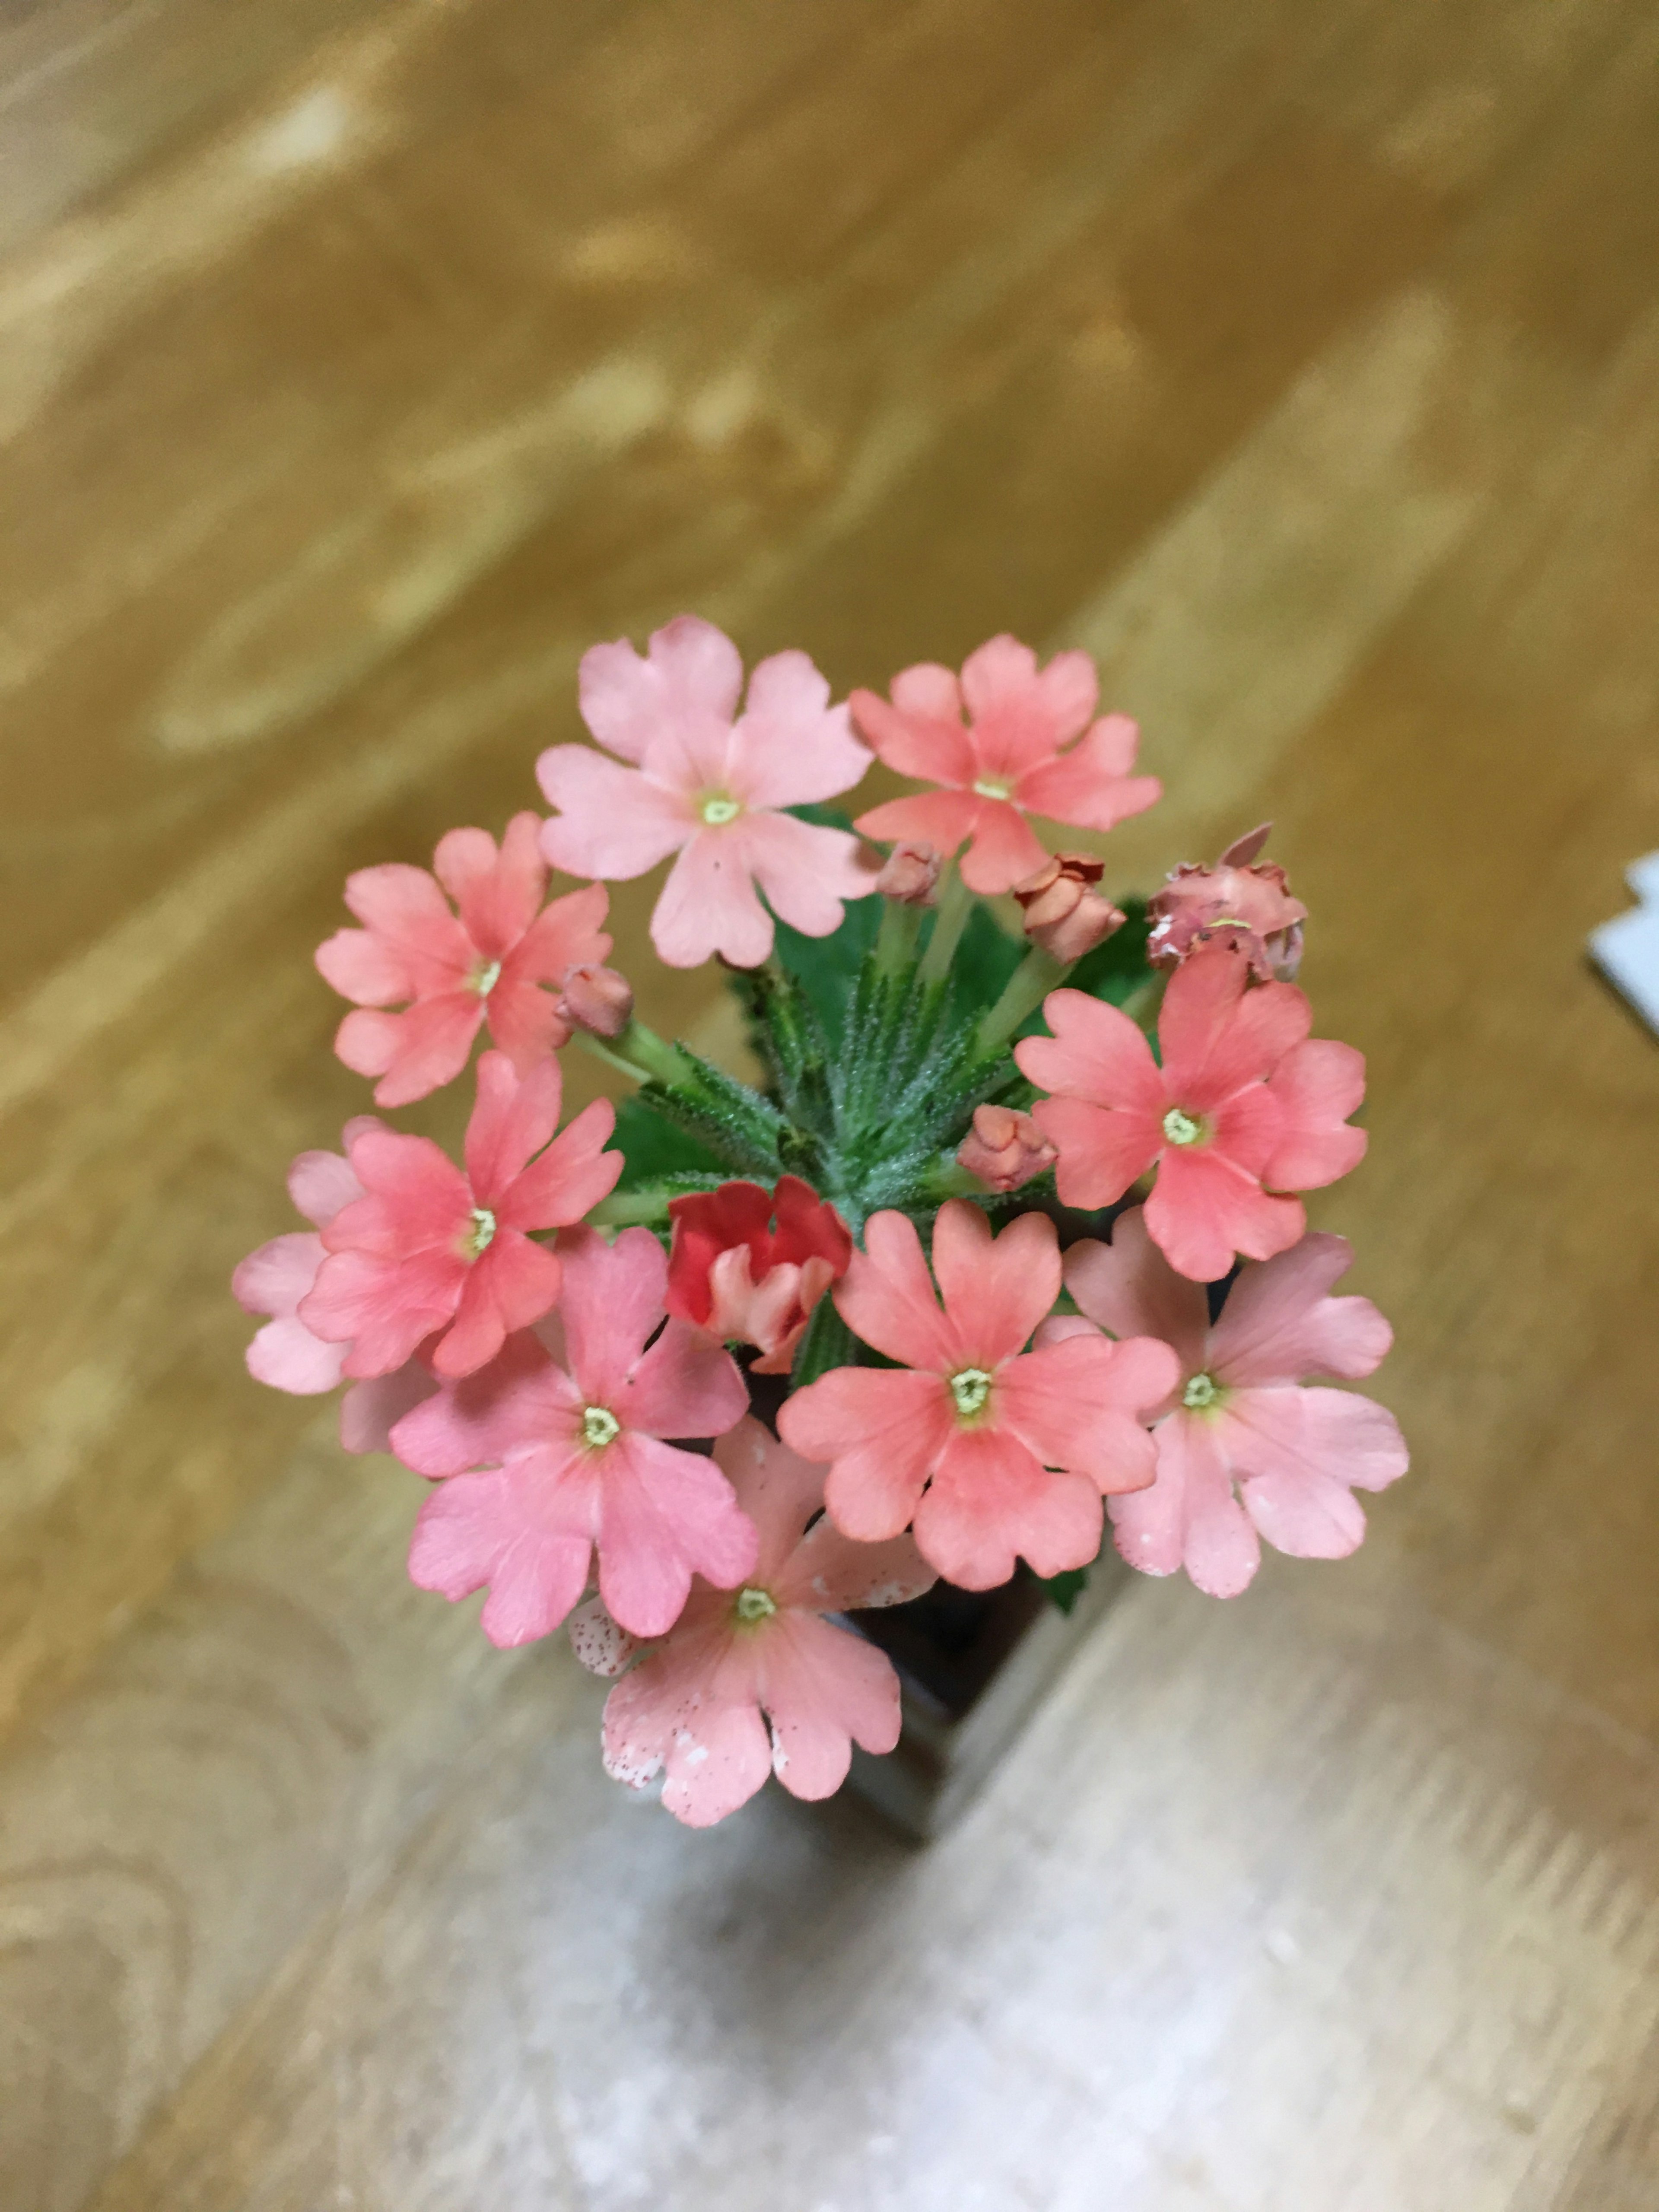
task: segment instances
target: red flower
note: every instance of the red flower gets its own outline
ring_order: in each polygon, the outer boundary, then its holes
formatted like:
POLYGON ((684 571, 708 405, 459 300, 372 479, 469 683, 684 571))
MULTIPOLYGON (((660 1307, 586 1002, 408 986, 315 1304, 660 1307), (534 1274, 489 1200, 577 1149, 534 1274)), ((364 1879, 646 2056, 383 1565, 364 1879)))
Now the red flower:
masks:
POLYGON ((943 666, 925 663, 904 671, 892 681, 890 704, 868 690, 854 691, 849 703, 859 727, 886 765, 942 788, 883 804, 858 817, 855 827, 873 838, 926 842, 950 856, 968 839, 961 874, 969 890, 988 896, 1007 891, 1041 867, 1048 856, 1026 817, 1030 814, 1103 832, 1152 805, 1161 793, 1157 779, 1130 775, 1139 734, 1135 722, 1121 714, 1094 719, 1099 682, 1091 658, 1079 650, 1060 653, 1040 672, 1033 652, 1011 636, 1002 635, 972 653, 958 676, 943 666))
POLYGON ((787 1399, 781 1413, 780 1432, 795 1452, 831 1466, 825 1492, 830 1515, 844 1534, 866 1542, 886 1541, 911 1524, 921 1554, 947 1578, 968 1589, 987 1589, 1009 1577, 1019 1552, 1040 1574, 1052 1575, 1092 1561, 1101 1543, 1103 1493, 1136 1489, 1152 1480, 1156 1457, 1141 1416, 1175 1386, 1178 1364, 1168 1345, 1142 1339, 1110 1346, 1098 1336, 1028 1353, 1023 1349, 1060 1290, 1060 1261, 1054 1224, 1036 1212, 1019 1216, 995 1239, 983 1214, 965 1201, 950 1201, 938 1213, 932 1254, 943 1312, 914 1224, 896 1211, 873 1214, 835 1303, 860 1337, 902 1365, 901 1369, 839 1368, 787 1399))
POLYGON ((1053 1096, 1037 1100, 1032 1115, 1060 1152, 1055 1180, 1063 1203, 1087 1208, 1113 1204, 1154 1166, 1158 1178, 1146 1206, 1146 1227, 1176 1270, 1197 1281, 1225 1274, 1237 1253, 1263 1260, 1297 1243, 1307 1226, 1300 1200, 1271 1193, 1314 1188, 1335 1180, 1364 1157, 1365 1133, 1344 1125, 1364 1096, 1364 1056, 1344 1043, 1306 1040, 1310 1012, 1304 994, 1279 982, 1247 989, 1249 961, 1233 951, 1212 947, 1194 956, 1171 977, 1158 1023, 1161 1066, 1139 1028, 1119 1009, 1073 989, 1054 991, 1043 1006, 1053 1037, 1024 1039, 1014 1049, 1022 1073, 1053 1096))
POLYGON ((368 1126, 347 1146, 350 1169, 367 1194, 343 1206, 321 1233, 326 1253, 312 1291, 299 1303, 298 1319, 316 1337, 351 1345, 342 1368, 349 1377, 386 1375, 402 1366, 422 1340, 440 1330, 431 1364, 441 1377, 469 1375, 494 1356, 509 1332, 526 1328, 550 1310, 560 1291, 561 1261, 528 1233, 575 1223, 615 1186, 623 1156, 602 1150, 616 1119, 610 1101, 592 1103, 556 1138, 562 1085, 557 1060, 544 1059, 521 1080, 505 1054, 489 1051, 477 1064, 477 1100, 467 1128, 464 1172, 431 1139, 368 1126))
POLYGON ((850 1233, 836 1211, 800 1179, 785 1175, 770 1195, 759 1185, 736 1180, 711 1193, 676 1198, 668 1207, 674 1224, 667 1300, 669 1311, 722 1340, 753 1343, 763 1352, 754 1371, 786 1374, 811 1314, 830 1284, 844 1274, 854 1250, 850 1233))
POLYGON ((345 902, 367 927, 339 931, 317 949, 316 964, 326 981, 362 1009, 343 1018, 335 1047, 344 1065, 366 1076, 379 1076, 375 1103, 390 1108, 421 1098, 460 1073, 482 1023, 521 1073, 569 1039, 570 1026, 544 985, 556 986, 573 964, 602 963, 612 943, 603 929, 609 895, 600 884, 589 884, 542 908, 547 872, 538 848, 538 817, 526 811, 513 817, 500 847, 481 829, 447 832, 436 847, 433 872, 392 863, 358 871, 346 880, 345 902), (402 1012, 380 1011, 408 1001, 402 1012))

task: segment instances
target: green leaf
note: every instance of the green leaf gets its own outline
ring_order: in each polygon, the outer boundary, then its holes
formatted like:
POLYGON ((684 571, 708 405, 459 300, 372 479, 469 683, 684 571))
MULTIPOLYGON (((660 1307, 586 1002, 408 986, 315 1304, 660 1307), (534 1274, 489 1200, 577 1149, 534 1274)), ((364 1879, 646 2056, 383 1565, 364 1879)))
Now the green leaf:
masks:
POLYGON ((1064 1571, 1051 1577, 1039 1577, 1051 1601, 1063 1615, 1069 1615, 1088 1584, 1089 1571, 1087 1566, 1064 1571))
POLYGON ((638 1094, 626 1097, 618 1104, 613 1146, 623 1152, 626 1164, 617 1188, 631 1191, 662 1183, 677 1176, 711 1174, 723 1179, 729 1172, 717 1156, 689 1131, 662 1117, 638 1094))
POLYGON ((844 1033, 847 1010, 861 965, 874 945, 884 901, 874 895, 848 902, 842 926, 828 938, 808 938, 780 921, 775 925, 775 954, 782 968, 798 981, 816 1013, 831 1051, 839 1051, 844 1033))
POLYGON ((999 923, 983 902, 975 902, 951 964, 952 1021, 968 1026, 995 1002, 1026 953, 1024 939, 1012 938, 999 923))

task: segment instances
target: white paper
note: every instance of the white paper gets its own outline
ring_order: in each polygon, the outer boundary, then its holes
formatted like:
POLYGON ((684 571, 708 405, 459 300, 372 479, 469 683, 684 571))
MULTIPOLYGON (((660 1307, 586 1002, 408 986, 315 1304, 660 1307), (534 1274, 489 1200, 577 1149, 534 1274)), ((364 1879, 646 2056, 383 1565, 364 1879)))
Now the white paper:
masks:
POLYGON ((1638 908, 1598 927, 1589 937, 1590 957, 1653 1030, 1659 1035, 1659 854, 1657 851, 1631 865, 1626 878, 1642 903, 1638 908))

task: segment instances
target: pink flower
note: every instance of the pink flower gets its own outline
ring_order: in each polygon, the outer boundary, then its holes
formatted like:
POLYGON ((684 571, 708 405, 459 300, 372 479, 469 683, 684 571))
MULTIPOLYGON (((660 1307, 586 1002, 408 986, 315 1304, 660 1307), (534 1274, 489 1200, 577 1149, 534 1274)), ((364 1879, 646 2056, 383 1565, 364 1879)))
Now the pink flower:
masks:
MULTIPOLYGON (((322 1395, 341 1382, 350 1343, 328 1341, 315 1335, 299 1317, 298 1308, 312 1290, 326 1255, 322 1237, 315 1233, 295 1232, 277 1236, 241 1261, 232 1276, 232 1291, 246 1311, 271 1316, 246 1347, 246 1364, 252 1376, 270 1386, 296 1395, 322 1395)), ((354 1383, 341 1404, 341 1437, 343 1447, 355 1454, 386 1449, 389 1424, 436 1389, 419 1358, 411 1358, 393 1375, 354 1383)), ((327 1227, 342 1209, 366 1194, 345 1156, 320 1150, 299 1154, 290 1170, 287 1186, 297 1210, 320 1230, 327 1227)), ((382 1127, 374 1116, 362 1116, 346 1122, 342 1139, 349 1150, 357 1135, 382 1127)))
POLYGON ((810 1316, 829 1285, 845 1273, 853 1252, 851 1234, 837 1212, 799 1178, 784 1175, 772 1194, 750 1182, 730 1182, 711 1194, 690 1194, 669 1202, 674 1226, 667 1297, 669 1311, 720 1340, 754 1343, 765 1355, 754 1364, 756 1372, 787 1374, 810 1316))
POLYGON ((927 907, 934 905, 942 865, 941 854, 932 846, 921 842, 901 842, 893 847, 877 875, 875 890, 897 903, 927 907))
POLYGON ((346 1015, 336 1036, 337 1056, 356 1073, 380 1078, 374 1097, 387 1108, 419 1099, 460 1073, 482 1023, 521 1073, 569 1039, 569 1027, 543 985, 555 985, 573 963, 603 962, 612 941, 603 931, 609 895, 592 884, 541 908, 547 873, 538 851, 538 817, 525 811, 513 817, 500 847, 481 829, 458 829, 439 841, 433 873, 406 865, 385 865, 358 871, 346 880, 345 902, 367 927, 341 930, 318 948, 315 963, 327 982, 363 1010, 346 1015), (378 1011, 407 1001, 402 1012, 378 1011))
POLYGON ((1054 1164, 1057 1154, 1028 1113, 987 1103, 975 1109, 970 1131, 956 1154, 957 1164, 997 1193, 1009 1193, 1028 1182, 1054 1164))
POLYGON ((1066 1284, 1088 1321, 1054 1321, 1049 1332, 1076 1332, 1096 1322, 1115 1334, 1161 1336, 1180 1359, 1179 1385, 1156 1423, 1157 1480, 1151 1487, 1109 1503, 1118 1549, 1131 1565, 1159 1576, 1184 1566, 1196 1586, 1217 1597, 1237 1595, 1257 1571, 1261 1538, 1293 1557, 1339 1558, 1356 1549, 1366 1528, 1353 1489, 1381 1490, 1407 1469, 1407 1453, 1393 1414, 1367 1398, 1336 1389, 1302 1387, 1313 1374, 1358 1379, 1374 1371, 1392 1342, 1388 1322, 1367 1298, 1328 1295, 1351 1262, 1351 1247, 1339 1236, 1311 1233, 1288 1252, 1243 1270, 1212 1328, 1202 1288, 1175 1273, 1151 1242, 1140 1209, 1119 1218, 1109 1246, 1088 1241, 1066 1255, 1066 1284))
POLYGON ((513 1336, 489 1370, 447 1389, 397 1425, 392 1448, 417 1473, 445 1479, 418 1515, 409 1560, 412 1581, 455 1601, 488 1585, 482 1623, 491 1641, 506 1647, 549 1634, 581 1597, 597 1547, 599 1591, 612 1618, 637 1637, 661 1636, 681 1613, 694 1571, 721 1588, 738 1583, 755 1565, 757 1536, 726 1480, 706 1457, 670 1446, 664 1437, 711 1437, 732 1428, 747 1407, 746 1386, 728 1352, 674 1319, 651 1341, 663 1316, 667 1261, 652 1233, 635 1227, 608 1246, 596 1231, 581 1231, 564 1241, 565 1278, 559 1316, 536 1332, 513 1336))
POLYGON ((616 759, 582 745, 556 746, 541 755, 537 775, 557 813, 541 830, 542 851, 553 866, 605 878, 631 878, 678 854, 652 920, 652 939, 665 963, 693 968, 716 953, 739 968, 760 965, 773 949, 774 922, 757 896, 757 883, 777 915, 807 936, 827 936, 841 925, 845 901, 872 891, 875 874, 858 865, 858 841, 845 832, 811 825, 780 810, 843 793, 862 777, 871 756, 851 735, 847 707, 830 708, 828 684, 803 653, 785 651, 758 664, 751 674, 745 711, 737 714, 744 673, 736 647, 708 623, 684 615, 653 634, 643 659, 626 640, 592 647, 580 664, 580 709, 591 732, 616 759))
POLYGON ((1267 823, 1231 845, 1212 870, 1189 864, 1179 866, 1148 904, 1154 925, 1147 946, 1148 959, 1158 967, 1174 967, 1205 945, 1231 945, 1244 954, 1259 981, 1292 981, 1300 964, 1307 908, 1289 895, 1285 871, 1275 864, 1252 865, 1273 828, 1267 823))
MULTIPOLYGON (((802 1461, 750 1417, 722 1437, 714 1455, 760 1534, 759 1551, 742 1590, 713 1589, 699 1580, 668 1638, 611 1691, 605 1711, 605 1765, 616 1778, 640 1788, 666 1769, 662 1803, 687 1826, 710 1826, 752 1797, 772 1771, 795 1796, 813 1801, 831 1796, 847 1777, 854 1741, 872 1753, 891 1751, 901 1732, 899 1684, 888 1657, 854 1632, 823 1619, 826 1613, 899 1603, 927 1589, 936 1579, 908 1536, 869 1546, 849 1540, 822 1517, 807 1528, 823 1502, 823 1468, 802 1461)), ((610 1671, 617 1659, 588 1626, 580 1642, 610 1671)))
POLYGON ((959 1200, 939 1209, 932 1255, 945 1310, 939 1310, 916 1229, 898 1212, 878 1212, 834 1298, 848 1327, 902 1369, 841 1368, 787 1399, 779 1424, 786 1442, 805 1456, 831 1463, 826 1493, 830 1514, 845 1534, 867 1542, 893 1538, 912 1521, 921 1554, 954 1583, 987 1589, 1011 1575, 1018 1552, 1045 1577, 1088 1563, 1100 1547, 1103 1492, 1137 1488, 1152 1480, 1155 1457, 1140 1416, 1174 1386, 1176 1364, 1168 1346, 1142 1340, 1109 1346, 1099 1338, 1025 1353, 1023 1348, 1060 1290, 1060 1262, 1054 1224, 1034 1212, 1018 1217, 996 1239, 978 1209, 959 1200))
POLYGON ((477 1098, 465 1135, 464 1172, 430 1139, 371 1126, 359 1130, 348 1145, 349 1164, 366 1194, 343 1206, 322 1232, 327 1255, 298 1316, 313 1335, 349 1346, 342 1371, 356 1377, 386 1375, 402 1365, 422 1340, 440 1331, 431 1359, 438 1375, 453 1378, 473 1372, 497 1352, 508 1332, 526 1328, 550 1310, 559 1293, 560 1260, 528 1233, 575 1223, 615 1186, 623 1156, 602 1149, 614 1126, 614 1108, 603 1099, 588 1105, 556 1139, 562 1085, 556 1060, 543 1060, 520 1079, 505 1054, 486 1052, 477 1064, 477 1098))
POLYGON ((986 896, 1006 892, 1041 867, 1048 855, 1026 820, 1029 813, 1103 832, 1153 804, 1162 793, 1158 779, 1130 776, 1139 733, 1134 722, 1121 714, 1094 720, 1099 681, 1091 656, 1079 650, 1060 653, 1040 673, 1031 650, 1003 635, 975 650, 957 677, 944 666, 923 663, 902 672, 891 684, 891 705, 868 690, 854 690, 850 702, 858 726, 888 767, 944 787, 933 793, 887 802, 859 817, 856 827, 873 838, 926 840, 949 855, 969 839, 960 872, 969 889, 986 896))
POLYGON ((1051 993, 1043 1007, 1053 1038, 1025 1038, 1013 1048, 1017 1063, 1034 1085, 1055 1095, 1036 1101, 1033 1116, 1058 1149, 1057 1188, 1064 1203, 1088 1208, 1114 1203, 1155 1165, 1158 1178, 1146 1204, 1146 1227, 1176 1269, 1199 1281, 1224 1275, 1236 1252, 1262 1260, 1297 1243, 1307 1225, 1300 1201, 1270 1193, 1307 1189, 1331 1182, 1356 1164, 1365 1151, 1365 1133, 1343 1125, 1364 1095, 1364 1056, 1342 1043, 1306 1040, 1310 1018, 1306 997, 1293 987, 1275 982, 1246 991, 1249 963, 1232 950, 1212 947, 1185 963, 1170 979, 1158 1023, 1161 1067, 1139 1028, 1119 1009, 1069 988, 1051 993))

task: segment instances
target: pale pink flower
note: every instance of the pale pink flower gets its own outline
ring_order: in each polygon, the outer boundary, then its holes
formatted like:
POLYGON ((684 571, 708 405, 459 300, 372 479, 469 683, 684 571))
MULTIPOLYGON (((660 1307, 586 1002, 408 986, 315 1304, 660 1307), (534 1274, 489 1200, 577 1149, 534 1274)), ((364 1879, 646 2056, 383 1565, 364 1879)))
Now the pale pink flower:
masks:
POLYGON ((1162 791, 1158 779, 1130 775, 1139 736, 1135 722, 1121 714, 1095 719, 1099 680, 1091 657, 1079 650, 1059 653, 1040 672, 1031 650, 1006 634, 975 650, 957 676, 940 665, 918 664, 893 679, 890 704, 868 690, 855 690, 850 702, 858 726, 888 767, 943 787, 933 792, 884 803, 859 817, 856 827, 873 838, 926 840, 948 856, 969 840, 960 865, 963 882, 982 896, 1006 892, 1042 865, 1047 854, 1026 819, 1030 814, 1102 832, 1154 804, 1162 791))
POLYGON ((541 830, 542 851, 555 866, 607 879, 634 878, 672 854, 678 854, 650 925, 654 945, 668 965, 693 968, 716 953, 739 968, 760 965, 773 950, 774 921, 757 895, 757 884, 776 915, 809 937, 830 935, 843 920, 843 902, 873 891, 875 872, 860 865, 858 841, 848 833, 809 824, 781 810, 840 794, 861 779, 871 756, 851 735, 847 706, 830 707, 829 685, 802 652, 785 651, 757 665, 743 714, 737 713, 744 672, 736 647, 709 623, 684 615, 653 634, 643 659, 626 640, 592 647, 580 664, 580 708, 590 732, 615 759, 582 745, 556 746, 540 756, 538 777, 557 815, 541 830))
POLYGON ((1178 866, 1148 904, 1152 924, 1146 955, 1155 967, 1174 967, 1205 945, 1226 945, 1243 953, 1260 981, 1293 981, 1301 960, 1307 908, 1289 895, 1285 871, 1275 864, 1254 865, 1273 825, 1266 823, 1228 847, 1213 870, 1187 863, 1178 866))
POLYGON ((559 1314, 538 1330, 513 1336, 488 1370, 447 1389, 397 1425, 392 1448, 417 1473, 444 1479, 418 1515, 409 1560, 411 1579, 455 1601, 488 1585, 482 1626, 496 1644, 513 1645, 550 1633, 582 1596, 597 1548, 599 1589, 611 1617, 636 1637, 661 1636, 680 1614, 695 1571, 721 1588, 738 1583, 755 1565, 757 1535, 726 1478, 708 1459, 662 1440, 720 1435, 737 1423, 748 1404, 744 1378, 726 1351, 682 1322, 664 1319, 666 1259, 651 1231, 634 1227, 608 1247, 597 1231, 581 1231, 562 1241, 565 1275, 559 1314))
POLYGON ((470 1374, 493 1357, 509 1332, 526 1328, 551 1308, 560 1291, 560 1260, 529 1233, 574 1224, 615 1186, 623 1155, 603 1150, 616 1118, 610 1101, 590 1103, 556 1139, 562 1085, 557 1060, 544 1059, 520 1079, 504 1054, 486 1052, 477 1064, 477 1098, 465 1135, 464 1171, 430 1139, 370 1126, 349 1143, 349 1168, 367 1194, 341 1208, 321 1234, 327 1252, 314 1287, 301 1302, 299 1317, 313 1335, 349 1345, 342 1371, 356 1377, 390 1374, 434 1332, 432 1365, 442 1377, 470 1374))
POLYGON ((995 1192, 1005 1194, 1021 1187, 1053 1166, 1057 1154, 1029 1113, 986 1103, 975 1109, 970 1131, 956 1154, 957 1164, 995 1192))
POLYGON ((784 1175, 772 1194, 748 1181, 729 1182, 713 1193, 689 1194, 669 1202, 673 1230, 667 1297, 668 1310, 721 1340, 751 1343, 763 1353, 753 1371, 787 1374, 810 1316, 827 1288, 845 1273, 854 1249, 850 1232, 836 1209, 799 1178, 784 1175))
POLYGON ((1026 937, 1060 963, 1072 964, 1124 925, 1127 915, 1094 889, 1103 872, 1102 864, 1088 855, 1066 853, 1053 856, 1031 875, 1013 887, 1013 896, 1023 909, 1026 937))
MULTIPOLYGON (((604 1711, 605 1765, 612 1777, 639 1788, 665 1771, 663 1805, 684 1824, 702 1828, 720 1820, 751 1797, 772 1772, 799 1799, 829 1797, 847 1778, 854 1741, 872 1753, 891 1751, 901 1732, 898 1677, 885 1654, 825 1614, 902 1602, 930 1589, 936 1577, 906 1535, 872 1546, 850 1540, 818 1514, 825 1470, 804 1461, 748 1417, 716 1444, 715 1457, 759 1532, 759 1553, 741 1590, 711 1589, 699 1579, 668 1638, 611 1690, 604 1711)), ((599 1671, 613 1671, 620 1656, 589 1620, 574 1639, 580 1656, 599 1658, 599 1671)))
POLYGON ((569 1026, 544 985, 556 985, 572 963, 603 962, 612 941, 603 929, 609 896, 601 884, 589 884, 542 908, 547 872, 538 849, 538 817, 525 811, 511 820, 499 850, 489 834, 472 827, 449 831, 435 848, 434 872, 393 863, 358 871, 346 880, 345 902, 366 927, 342 929, 317 949, 316 965, 327 981, 362 1009, 344 1017, 335 1040, 339 1059, 360 1075, 380 1077, 375 1102, 388 1108, 422 1098, 461 1073, 482 1023, 521 1073, 569 1039, 569 1026), (405 1002, 403 1012, 380 1011, 405 1002))
POLYGON ((1058 1149, 1057 1188, 1063 1203, 1085 1208, 1113 1204, 1154 1166, 1158 1179, 1146 1204, 1146 1227, 1176 1270, 1200 1281, 1224 1276, 1237 1253, 1263 1260, 1295 1244, 1306 1230, 1305 1211, 1297 1199, 1273 1194, 1321 1187, 1348 1171, 1364 1153, 1365 1133, 1344 1125, 1364 1096, 1364 1056, 1344 1043, 1306 1040, 1310 1015, 1304 994, 1276 982, 1248 989, 1249 961, 1231 949, 1211 947, 1181 965, 1170 981, 1158 1022, 1161 1066, 1138 1025, 1117 1008, 1074 989, 1052 992, 1043 1006, 1053 1037, 1023 1039, 1013 1049, 1018 1066, 1035 1085, 1054 1095, 1036 1101, 1032 1115, 1058 1149))
MULTIPOLYGON (((342 1382, 349 1342, 331 1342, 315 1335, 299 1317, 298 1307, 310 1293, 326 1255, 322 1237, 313 1231, 282 1234, 246 1255, 233 1273, 232 1291, 246 1312, 270 1316, 247 1346, 246 1359, 250 1374, 267 1385, 296 1395, 322 1395, 342 1382)), ((354 1383, 341 1403, 341 1439, 345 1449, 356 1453, 386 1449, 389 1425, 437 1388, 419 1358, 412 1358, 393 1374, 354 1383)), ((366 1195, 346 1156, 319 1149, 296 1156, 287 1184, 295 1208, 319 1230, 325 1229, 343 1207, 366 1195)), ((361 1116, 346 1122, 342 1139, 348 1150, 357 1135, 382 1127, 374 1116, 361 1116)))
POLYGON ((1060 1290, 1060 1262, 1054 1224, 1036 1212, 1018 1217, 994 1239, 983 1213, 959 1200, 940 1207, 932 1244, 942 1312, 915 1226, 897 1211, 875 1213, 834 1301, 853 1331, 902 1367, 836 1369, 785 1401, 779 1427, 793 1450, 830 1465, 826 1493, 830 1514, 845 1534, 865 1541, 885 1541, 912 1522, 921 1554, 952 1583, 975 1589, 1006 1580, 1019 1553, 1044 1577, 1087 1564, 1100 1547, 1103 1493, 1139 1487, 1152 1479, 1155 1456, 1140 1416, 1173 1387, 1176 1365, 1168 1346, 1142 1340, 1109 1346, 1100 1337, 1029 1352, 1023 1349, 1060 1290))
POLYGON ((1152 1486, 1109 1502, 1118 1550, 1133 1566, 1158 1576, 1184 1567, 1196 1585, 1216 1597, 1237 1595, 1257 1571, 1261 1538, 1294 1557, 1342 1558, 1361 1543, 1366 1523, 1353 1490, 1381 1490, 1407 1469, 1407 1453, 1393 1414, 1365 1396, 1304 1384, 1314 1375, 1357 1379, 1371 1374, 1391 1345, 1389 1324, 1367 1298, 1328 1295, 1352 1257, 1346 1239, 1315 1232, 1280 1255, 1243 1269, 1212 1328, 1203 1289, 1173 1272, 1151 1241, 1139 1208, 1119 1218, 1109 1245, 1085 1240, 1066 1255, 1066 1284, 1087 1320, 1054 1320, 1044 1333, 1061 1336, 1098 1323, 1115 1334, 1161 1337, 1176 1352, 1180 1379, 1155 1421, 1158 1476, 1152 1486))

